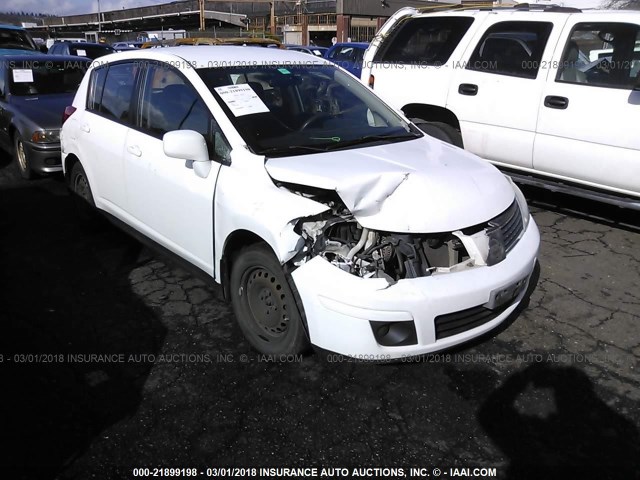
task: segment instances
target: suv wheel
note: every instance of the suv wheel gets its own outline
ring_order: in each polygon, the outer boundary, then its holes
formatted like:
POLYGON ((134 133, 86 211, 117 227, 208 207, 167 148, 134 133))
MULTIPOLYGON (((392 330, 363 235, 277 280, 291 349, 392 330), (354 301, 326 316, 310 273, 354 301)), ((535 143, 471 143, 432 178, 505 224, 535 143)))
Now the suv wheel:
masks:
POLYGON ((463 148, 462 136, 459 131, 450 125, 442 122, 430 122, 419 118, 412 119, 412 120, 418 128, 428 135, 440 140, 461 148, 463 148))
POLYGON ((239 325, 246 338, 255 349, 264 354, 298 354, 306 350, 309 345, 301 317, 294 297, 281 266, 267 244, 254 244, 241 250, 233 262, 230 279, 231 298, 234 312, 239 325))
POLYGON ((27 180, 32 179, 34 175, 26 152, 24 146, 22 139, 20 135, 16 133, 14 140, 14 158, 19 171, 23 179, 27 180))

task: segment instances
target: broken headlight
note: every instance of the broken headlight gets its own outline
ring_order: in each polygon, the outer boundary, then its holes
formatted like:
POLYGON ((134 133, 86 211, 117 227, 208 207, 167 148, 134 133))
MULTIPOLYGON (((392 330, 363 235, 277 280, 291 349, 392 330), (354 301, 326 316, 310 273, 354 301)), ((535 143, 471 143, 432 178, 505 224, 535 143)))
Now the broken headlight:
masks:
POLYGON ((526 200, 522 192, 509 176, 505 176, 509 181, 514 189, 515 197, 519 207, 520 212, 522 216, 523 224, 523 231, 526 231, 527 229, 530 218, 530 214, 526 200))

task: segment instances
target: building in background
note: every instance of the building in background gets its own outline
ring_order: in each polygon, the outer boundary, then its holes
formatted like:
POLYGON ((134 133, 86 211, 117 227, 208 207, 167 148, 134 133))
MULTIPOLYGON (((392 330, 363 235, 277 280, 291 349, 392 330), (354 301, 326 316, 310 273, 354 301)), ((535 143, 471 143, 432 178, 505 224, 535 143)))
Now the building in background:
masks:
POLYGON ((232 2, 217 0, 183 0, 159 5, 66 16, 44 18, 41 25, 29 27, 33 34, 40 37, 76 37, 94 41, 103 40, 111 43, 120 41, 137 40, 151 32, 162 38, 171 38, 172 32, 186 31, 188 36, 225 37, 236 36, 275 36, 286 43, 328 45, 335 41, 369 41, 388 17, 404 6, 427 7, 440 7, 460 2, 449 2, 414 0, 310 0, 286 1, 250 0, 232 2), (201 17, 204 21, 204 30, 201 30, 201 17))

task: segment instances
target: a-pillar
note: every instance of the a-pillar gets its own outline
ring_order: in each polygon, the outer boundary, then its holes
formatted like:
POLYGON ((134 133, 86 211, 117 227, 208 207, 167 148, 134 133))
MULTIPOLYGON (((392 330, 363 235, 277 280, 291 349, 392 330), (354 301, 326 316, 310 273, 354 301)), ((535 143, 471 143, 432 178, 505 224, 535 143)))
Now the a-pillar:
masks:
POLYGON ((350 34, 350 23, 351 19, 350 16, 342 15, 338 14, 336 20, 337 26, 336 37, 338 42, 347 42, 350 34))

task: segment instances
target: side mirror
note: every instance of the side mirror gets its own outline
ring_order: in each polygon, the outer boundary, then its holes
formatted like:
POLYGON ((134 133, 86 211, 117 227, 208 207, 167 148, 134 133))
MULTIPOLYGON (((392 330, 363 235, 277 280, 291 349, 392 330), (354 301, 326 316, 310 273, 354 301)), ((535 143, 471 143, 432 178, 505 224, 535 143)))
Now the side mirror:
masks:
POLYGON ((39 46, 39 50, 40 52, 45 54, 48 53, 48 49, 49 50, 45 44, 39 46))
POLYGON ((193 170, 200 178, 206 178, 211 170, 211 160, 210 160, 206 142, 203 136, 199 133, 192 130, 178 130, 167 132, 163 137, 163 149, 166 156, 182 159, 193 162, 193 170))

